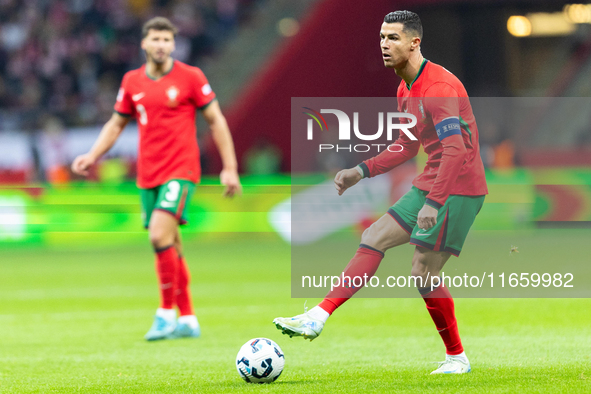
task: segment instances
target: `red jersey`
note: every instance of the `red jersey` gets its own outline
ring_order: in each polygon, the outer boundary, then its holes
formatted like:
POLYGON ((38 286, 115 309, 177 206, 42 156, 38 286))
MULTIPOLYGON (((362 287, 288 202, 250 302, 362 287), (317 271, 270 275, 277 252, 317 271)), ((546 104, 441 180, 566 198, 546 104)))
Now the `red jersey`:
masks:
POLYGON ((438 209, 444 204, 450 194, 474 196, 488 194, 483 163, 480 154, 478 130, 466 90, 458 78, 441 66, 425 60, 410 87, 402 80, 397 91, 398 103, 398 111, 413 114, 417 119, 417 125, 409 131, 419 140, 413 141, 402 132, 395 143, 403 146, 402 152, 394 152, 387 150, 361 164, 365 176, 372 177, 386 172, 417 155, 420 144, 429 157, 423 172, 413 180, 413 185, 422 190, 428 192, 427 202, 438 209))
POLYGON ((216 97, 203 73, 200 69, 175 60, 171 70, 156 81, 147 75, 145 65, 124 75, 114 108, 120 115, 137 118, 139 133, 138 174, 137 185, 141 188, 152 188, 165 183, 172 179, 183 179, 199 183, 201 172, 196 133, 196 109, 205 107, 216 97))

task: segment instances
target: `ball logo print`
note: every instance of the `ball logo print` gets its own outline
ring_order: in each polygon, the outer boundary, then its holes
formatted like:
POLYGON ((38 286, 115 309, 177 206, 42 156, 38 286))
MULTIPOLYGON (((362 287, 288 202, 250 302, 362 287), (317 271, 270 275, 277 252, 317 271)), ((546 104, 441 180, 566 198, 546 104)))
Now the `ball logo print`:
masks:
POLYGON ((280 347, 274 347, 275 352, 279 358, 284 358, 284 355, 279 348, 280 347))
MULTIPOLYGON (((307 128, 306 132, 307 140, 314 140, 314 122, 318 125, 321 131, 328 130, 328 126, 326 121, 322 114, 331 114, 336 116, 338 123, 338 137, 339 141, 351 141, 352 137, 351 128, 355 138, 364 141, 375 141, 382 137, 385 128, 387 140, 392 141, 395 137, 393 131, 398 130, 403 133, 411 140, 415 141, 418 139, 409 131, 413 127, 417 125, 417 120, 416 116, 412 114, 399 112, 378 112, 378 129, 375 133, 369 134, 365 134, 360 131, 359 122, 359 112, 353 112, 353 123, 347 113, 338 109, 320 109, 320 113, 308 107, 302 107, 311 112, 302 112, 310 117, 307 121, 307 128), (407 121, 400 121, 404 119, 407 121)), ((326 150, 342 150, 360 152, 367 152, 372 148, 367 144, 361 144, 342 146, 331 144, 319 144, 319 152, 326 150)), ((390 145, 387 149, 394 152, 402 150, 402 146, 391 147, 390 145)), ((380 145, 384 146, 384 144, 370 144, 380 150, 380 145)))
POLYGON ((252 352, 255 353, 259 351, 262 347, 261 345, 257 346, 259 344, 260 340, 261 339, 257 339, 252 342, 251 342, 250 346, 252 347, 252 352))
POLYGON ((261 367, 265 369, 264 370, 262 374, 258 374, 257 368, 253 367, 252 370, 252 376, 259 379, 264 378, 270 375, 273 370, 272 363, 272 358, 268 358, 261 362, 261 367))
POLYGON ((250 362, 246 357, 243 357, 237 360, 237 368, 239 373, 241 374, 242 378, 248 381, 248 375, 246 375, 251 373, 250 362))

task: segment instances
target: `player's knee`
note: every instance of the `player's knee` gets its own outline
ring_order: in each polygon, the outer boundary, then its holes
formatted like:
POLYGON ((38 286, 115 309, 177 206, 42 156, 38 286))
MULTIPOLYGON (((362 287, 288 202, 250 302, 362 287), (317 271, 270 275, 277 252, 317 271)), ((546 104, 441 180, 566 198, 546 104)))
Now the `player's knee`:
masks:
POLYGON ((161 234, 157 231, 150 229, 149 234, 149 239, 151 244, 156 248, 158 248, 160 244, 161 238, 161 234))
POLYGON ((174 246, 176 250, 178 255, 181 256, 183 255, 183 251, 182 246, 179 242, 178 244, 175 240, 174 245, 174 246))
MULTIPOLYGON (((367 243, 371 238, 371 226, 370 226, 363 231, 361 238, 361 243, 367 244, 367 243)), ((373 227, 373 224, 372 225, 373 227)))
POLYGON ((413 264, 412 267, 411 272, 411 276, 415 277, 419 277, 423 279, 424 281, 427 276, 429 271, 428 272, 427 266, 420 264, 413 264))
POLYGON ((149 237, 150 241, 154 248, 161 248, 166 247, 173 244, 174 240, 174 235, 169 234, 164 230, 157 227, 151 227, 149 230, 149 237))
POLYGON ((378 222, 375 222, 363 232, 361 239, 361 243, 377 248, 382 242, 384 237, 384 230, 382 225, 378 222))
MULTIPOLYGON (((411 276, 416 277, 420 277, 423 282, 428 279, 428 277, 430 274, 429 267, 425 258, 422 254, 415 254, 412 263, 411 276)), ((419 287, 424 287, 423 285, 419 287)))

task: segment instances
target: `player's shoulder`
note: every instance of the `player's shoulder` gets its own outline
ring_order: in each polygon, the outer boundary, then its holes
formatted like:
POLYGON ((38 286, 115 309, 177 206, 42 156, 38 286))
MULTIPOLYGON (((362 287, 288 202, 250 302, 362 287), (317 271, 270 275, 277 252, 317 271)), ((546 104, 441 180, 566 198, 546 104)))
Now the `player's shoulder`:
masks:
POLYGON ((174 66, 178 71, 182 73, 200 77, 200 76, 204 75, 202 70, 198 67, 187 64, 178 60, 174 60, 174 66))
POLYGON ((175 60, 174 66, 177 70, 174 77, 178 80, 180 84, 184 84, 188 86, 196 92, 198 96, 206 96, 211 95, 215 96, 207 79, 201 69, 195 66, 192 66, 182 62, 175 60))
POLYGON ((141 73, 145 73, 145 64, 140 67, 132 70, 127 71, 124 75, 122 79, 122 83, 129 83, 135 81, 137 81, 143 74, 141 73))
POLYGON ((142 75, 145 74, 145 64, 137 68, 127 71, 124 75, 124 77, 131 78, 137 77, 142 75))
POLYGON ((451 72, 444 67, 430 61, 426 64, 425 75, 425 79, 422 84, 422 89, 425 94, 435 97, 440 96, 440 93, 446 93, 454 91, 461 97, 467 97, 467 93, 465 88, 461 81, 451 72))

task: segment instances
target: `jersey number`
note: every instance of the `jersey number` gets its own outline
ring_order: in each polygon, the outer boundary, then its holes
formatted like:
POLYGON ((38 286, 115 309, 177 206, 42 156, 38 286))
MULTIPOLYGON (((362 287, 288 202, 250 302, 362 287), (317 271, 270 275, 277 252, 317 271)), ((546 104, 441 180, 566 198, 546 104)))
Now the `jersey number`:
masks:
POLYGON ((146 125, 148 121, 147 114, 145 107, 141 104, 137 104, 136 108, 140 115, 139 120, 140 124, 142 125, 146 125))
POLYGON ((167 201, 171 201, 172 202, 177 201, 180 191, 181 188, 179 182, 175 181, 172 181, 168 183, 168 191, 164 196, 167 201))

